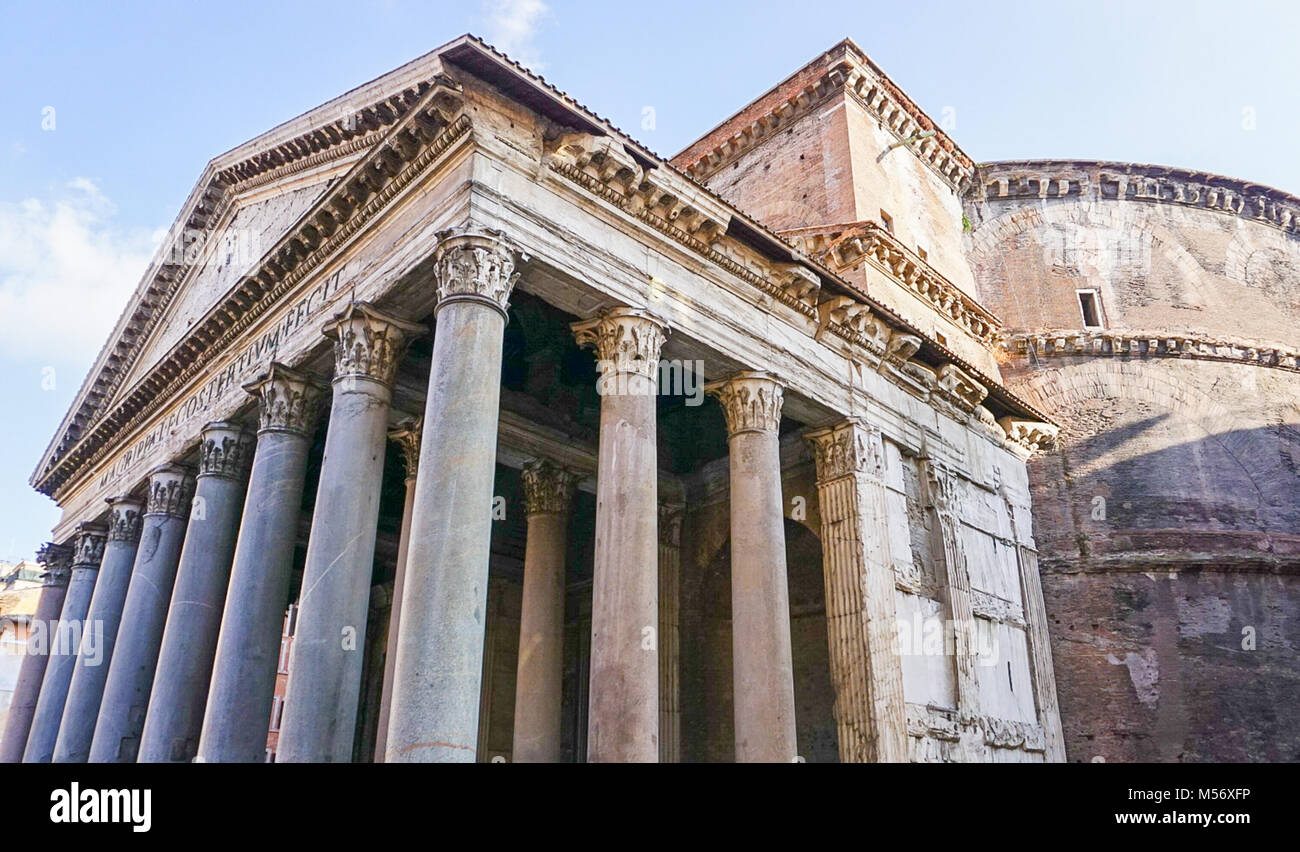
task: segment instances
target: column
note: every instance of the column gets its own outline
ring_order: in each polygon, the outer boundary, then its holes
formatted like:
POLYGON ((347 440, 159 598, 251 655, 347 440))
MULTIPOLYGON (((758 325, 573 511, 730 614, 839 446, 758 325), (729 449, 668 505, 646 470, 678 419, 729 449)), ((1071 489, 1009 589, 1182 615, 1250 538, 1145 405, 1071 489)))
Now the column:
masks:
POLYGON ((513 255, 498 232, 468 229, 440 232, 437 256, 437 319, 408 552, 385 760, 389 762, 474 762, 476 753, 491 531, 491 507, 495 468, 503 335, 509 296, 515 280, 513 255))
POLYGON ((141 542, 122 612, 120 625, 89 754, 90 762, 136 762, 162 637, 186 529, 194 483, 191 468, 168 463, 150 473, 141 542))
POLYGON ((680 661, 680 534, 684 507, 676 504, 661 503, 659 507, 658 610, 659 614, 659 763, 678 763, 681 759, 680 661))
POLYGON ((568 528, 574 487, 579 477, 547 460, 534 460, 524 464, 522 478, 527 517, 522 604, 516 686, 512 756, 514 762, 553 763, 560 761, 564 615, 568 528))
POLYGON ((299 600, 298 627, 292 644, 288 685, 277 756, 283 762, 351 762, 364 659, 365 635, 392 386, 408 340, 427 329, 388 315, 363 302, 352 302, 323 329, 334 342, 335 370, 329 422, 299 600))
POLYGON ((255 445, 253 435, 234 422, 208 423, 201 432, 197 481, 191 511, 149 701, 138 758, 140 762, 190 762, 196 754, 226 592, 233 558, 248 469, 255 445))
POLYGON ((109 499, 110 511, 108 537, 82 634, 52 757, 54 762, 86 762, 88 757, 132 571, 141 539, 143 501, 124 496, 109 499))
POLYGON ((70 580, 59 616, 57 629, 50 638, 49 657, 22 757, 24 762, 47 763, 51 761, 76 661, 77 653, 105 548, 107 529, 102 524, 80 523, 77 528, 74 540, 70 580))
POLYGON ((792 762, 797 756, 792 658, 779 446, 779 429, 784 389, 768 373, 744 372, 706 387, 706 391, 720 400, 727 423, 729 446, 734 722, 736 762, 792 762))
POLYGON ((401 607, 405 577, 420 450, 420 438, 423 426, 423 417, 416 417, 404 421, 387 437, 397 443, 402 453, 405 467, 405 493, 392 598, 391 602, 374 760, 383 763, 387 742, 388 718, 390 712, 399 633, 401 607))
POLYGON ((197 762, 263 762, 280 648, 282 624, 287 603, 311 435, 323 390, 311 377, 274 362, 267 373, 243 388, 258 399, 259 427, 204 713, 197 762))
POLYGON ((958 479, 955 473, 940 462, 923 458, 925 492, 930 508, 937 519, 941 546, 940 553, 950 620, 953 624, 957 709, 960 721, 969 721, 977 715, 979 709, 976 667, 977 660, 974 650, 974 615, 968 570, 959 536, 958 503, 958 479))
POLYGON ((593 590, 588 737, 589 762, 656 762, 658 758, 658 693, 657 588, 658 574, 656 402, 659 355, 668 330, 666 324, 642 310, 617 308, 572 326, 579 344, 595 346, 598 359, 598 391, 601 397, 593 590))
POLYGON ((882 436, 879 431, 855 419, 807 434, 815 458, 819 507, 821 514, 827 624, 840 758, 842 762, 907 762, 907 738, 901 660, 898 654, 894 574, 890 554, 882 436))
POLYGON ((21 763, 36 705, 56 634, 57 623, 63 606, 71 574, 72 547, 47 542, 37 554, 37 561, 44 566, 42 585, 33 619, 28 628, 28 639, 9 707, 9 711, 0 745, 0 763, 21 763))

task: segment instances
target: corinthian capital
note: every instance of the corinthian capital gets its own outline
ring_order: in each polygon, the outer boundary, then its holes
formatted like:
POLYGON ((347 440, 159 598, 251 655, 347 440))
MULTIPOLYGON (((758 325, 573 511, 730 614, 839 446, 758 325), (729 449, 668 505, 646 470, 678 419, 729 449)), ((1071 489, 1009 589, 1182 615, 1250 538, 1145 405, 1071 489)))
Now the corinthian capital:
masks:
POLYGON ((87 522, 83 522, 77 526, 75 535, 72 560, 72 568, 97 568, 101 562, 107 534, 107 530, 104 525, 87 522))
POLYGON ((506 314, 509 298, 516 280, 514 255, 500 231, 468 227, 443 230, 436 235, 439 242, 435 257, 437 272, 437 310, 453 301, 478 301, 506 314))
POLYGON ((198 476, 216 476, 233 480, 240 480, 247 471, 255 445, 255 440, 239 423, 220 421, 207 424, 202 431, 199 452, 198 476))
POLYGON ((643 310, 622 307, 604 310, 594 318, 572 324, 571 328, 580 347, 591 345, 596 351, 598 359, 598 369, 603 377, 618 374, 637 374, 652 380, 657 379, 660 354, 668 332, 666 323, 643 310))
POLYGON ((545 459, 535 459, 525 463, 521 474, 527 514, 563 514, 569 511, 575 486, 580 476, 545 459))
POLYGON ((194 488, 195 480, 189 468, 173 463, 167 463, 151 471, 149 475, 147 489, 146 514, 162 514, 174 517, 184 518, 189 514, 190 502, 194 488))
POLYGON ((828 482, 844 476, 862 474, 879 479, 884 478, 884 454, 882 437, 879 430, 856 419, 851 419, 839 424, 807 433, 806 437, 813 451, 816 468, 816 476, 819 483, 828 482))
POLYGON ((388 433, 388 438, 398 444, 406 469, 406 477, 408 481, 416 478, 418 469, 423 422, 423 416, 405 419, 393 430, 388 433))
POLYGON ((70 577, 70 567, 74 548, 66 544, 62 545, 49 542, 42 545, 37 554, 37 560, 45 569, 42 575, 43 585, 49 587, 63 587, 68 584, 70 577))
POLYGON ((105 499, 110 506, 107 541, 134 543, 139 539, 141 526, 143 503, 139 499, 124 496, 105 499))
POLYGON ((717 398, 722 406, 730 437, 747 432, 778 432, 783 401, 783 387, 770 374, 763 372, 742 372, 723 380, 705 385, 705 392, 717 398))
POLYGON ((256 380, 243 386, 244 390, 259 400, 259 431, 285 431, 305 436, 309 434, 319 409, 323 388, 310 377, 278 363, 272 363, 268 371, 256 380))
POLYGON ((334 341, 335 368, 334 381, 350 377, 368 379, 390 386, 396 377, 398 364, 409 340, 428 330, 423 326, 397 318, 380 311, 368 303, 352 301, 323 328, 324 335, 334 341))

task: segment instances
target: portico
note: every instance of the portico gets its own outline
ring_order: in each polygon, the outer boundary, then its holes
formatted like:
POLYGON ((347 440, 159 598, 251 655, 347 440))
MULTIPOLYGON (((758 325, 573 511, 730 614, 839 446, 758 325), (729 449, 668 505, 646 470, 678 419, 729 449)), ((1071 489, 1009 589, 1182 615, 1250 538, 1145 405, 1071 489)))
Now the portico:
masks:
POLYGON ((965 758, 1044 759, 1055 711, 1036 632, 1024 630, 1028 604, 999 608, 962 576, 1022 564, 999 555, 1010 504, 1027 505, 1026 444, 996 422, 1036 416, 979 366, 473 38, 466 37, 218 159, 185 213, 220 231, 242 205, 267 204, 288 224, 250 269, 224 279, 215 267, 159 268, 132 302, 142 321, 118 329, 119 361, 104 360, 35 478, 65 509, 53 540, 69 545, 110 507, 112 528, 90 611, 118 613, 116 650, 102 680, 79 662, 61 721, 37 706, 28 743, 56 738, 55 760, 261 761, 281 658, 280 622, 288 604, 298 605, 276 761, 755 761, 924 759, 939 747, 965 758), (916 599, 1026 638, 1014 665, 1034 666, 1040 686, 1029 703, 982 704, 972 661, 913 661, 900 654, 891 619, 916 599), (910 572, 935 560, 950 581, 938 594, 910 572), (708 399, 662 381, 666 369, 707 383, 708 399), (911 485, 942 469, 950 497, 911 485), (131 510, 143 516, 144 537, 125 528, 131 510), (952 684, 952 718, 935 712, 952 684))

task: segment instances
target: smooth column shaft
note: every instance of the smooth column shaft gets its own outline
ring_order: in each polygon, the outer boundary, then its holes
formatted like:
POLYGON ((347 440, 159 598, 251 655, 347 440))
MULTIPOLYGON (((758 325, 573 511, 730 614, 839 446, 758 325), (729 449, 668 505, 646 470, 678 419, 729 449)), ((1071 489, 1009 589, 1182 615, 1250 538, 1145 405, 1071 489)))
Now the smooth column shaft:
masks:
MULTIPOLYGON (((145 540, 141 530, 139 539, 128 541, 110 539, 106 546, 88 613, 53 753, 53 762, 84 762, 88 760, 99 710, 114 650, 133 567, 136 561, 138 541, 145 540)), ((157 544, 157 537, 151 534, 150 539, 157 544)))
POLYGON ((189 762, 196 755, 237 536, 244 493, 243 481, 222 476, 202 475, 198 478, 194 501, 196 509, 192 514, 181 555, 138 756, 139 762, 189 762))
POLYGON ((385 451, 390 392, 387 387, 371 379, 348 376, 336 381, 299 602, 298 626, 292 645, 289 682, 277 756, 283 762, 345 762, 351 759, 363 664, 363 653, 385 451))
POLYGON ((778 437, 776 431, 745 431, 730 437, 730 501, 735 740, 737 762, 790 762, 797 754, 792 660, 778 437))
POLYGON ((48 661, 23 755, 23 761, 31 763, 47 763, 51 761, 76 662, 80 636, 84 628, 99 570, 97 565, 74 566, 60 615, 57 635, 53 637, 48 661))
POLYGON ((9 712, 0 746, 0 763, 14 763, 21 762, 50 656, 50 645, 56 638, 56 627, 67 592, 66 584, 44 585, 39 596, 33 622, 29 627, 29 638, 37 631, 47 631, 46 648, 31 648, 31 638, 21 665, 9 708, 9 712))
POLYGON ((563 633, 568 513, 541 512, 528 515, 516 690, 512 758, 514 762, 558 762, 560 758, 561 712, 561 691, 563 667, 563 633))
POLYGON ((160 513, 145 515, 140 546, 128 589, 89 754, 90 762, 135 762, 179 558, 185 535, 186 518, 160 513))
POLYGON ((392 706, 387 736, 386 762, 473 762, 476 756, 497 436, 504 315, 474 300, 445 303, 438 313, 401 612, 392 706))
POLYGON ((293 430, 265 429, 259 433, 222 619, 199 745, 199 759, 206 762, 260 762, 264 760, 285 608, 287 607, 293 557, 309 449, 308 436, 293 430))
POLYGON ((383 762, 387 743, 388 719, 391 708, 394 675, 399 637, 401 607, 405 581, 407 554, 409 546, 412 513, 414 505, 416 478, 408 476, 405 482, 405 493, 402 522, 399 538, 399 547, 390 612, 383 681, 376 738, 375 762, 383 762))
POLYGON ((658 692, 657 593, 658 575, 656 401, 654 381, 640 374, 624 373, 619 376, 628 391, 602 395, 600 420, 591 640, 588 758, 590 762, 656 762, 658 758, 658 692))

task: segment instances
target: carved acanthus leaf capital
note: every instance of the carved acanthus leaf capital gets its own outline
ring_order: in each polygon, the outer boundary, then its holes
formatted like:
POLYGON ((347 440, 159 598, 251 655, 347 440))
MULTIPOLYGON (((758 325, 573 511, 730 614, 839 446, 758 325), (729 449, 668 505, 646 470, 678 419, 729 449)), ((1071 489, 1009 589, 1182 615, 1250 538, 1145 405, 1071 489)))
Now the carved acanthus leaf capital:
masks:
POLYGON ((779 431, 783 398, 783 386, 770 374, 763 372, 742 372, 724 380, 706 385, 706 393, 716 397, 722 405, 730 437, 747 432, 767 432, 775 434, 779 431))
POLYGON ((173 517, 184 518, 188 516, 195 483, 194 476, 189 468, 175 464, 169 463, 156 468, 149 474, 146 499, 146 514, 161 514, 173 517))
POLYGON ((807 433, 806 437, 813 451, 818 483, 826 483, 842 477, 857 474, 864 474, 880 480, 884 478, 884 451, 882 433, 876 428, 856 419, 852 419, 839 424, 807 433))
POLYGON ((47 542, 41 546, 37 553, 37 562, 42 565, 45 569, 41 576, 43 585, 47 587, 64 587, 68 584, 71 572, 70 568, 73 554, 73 547, 69 544, 56 544, 52 542, 47 542))
POLYGON ((639 375, 657 382, 660 354, 668 332, 667 324, 644 310, 621 307, 604 310, 594 318, 572 324, 571 328, 580 347, 591 345, 596 351, 599 371, 603 377, 621 374, 639 375))
POLYGON ((247 473, 255 447, 255 438, 238 423, 225 421, 207 423, 202 431, 199 449, 198 477, 214 476, 239 481, 247 473))
POLYGON ((388 438, 397 444, 402 454, 408 481, 415 479, 417 475, 423 426, 423 415, 403 420, 396 428, 388 433, 388 438))
POLYGON ((105 499, 110 506, 107 541, 133 544, 138 541, 141 528, 143 504, 139 499, 125 496, 105 499))
POLYGON ((96 523, 84 522, 77 526, 74 541, 72 560, 72 568, 97 568, 101 562, 108 532, 105 526, 96 523))
POLYGON ((399 362, 409 341, 414 337, 428 331, 424 326, 397 318, 383 312, 366 302, 352 301, 323 328, 324 335, 334 341, 335 368, 334 381, 349 378, 365 378, 390 386, 395 378, 399 362))
POLYGON ((545 459, 535 459, 525 462, 521 474, 527 514, 563 514, 568 512, 571 506, 574 489, 581 476, 545 459))
POLYGON ((268 371, 256 380, 243 386, 245 391, 256 397, 259 402, 259 431, 285 431, 305 436, 309 435, 319 410, 324 388, 312 378, 277 362, 271 364, 268 371))
POLYGON ((478 301, 496 309, 504 315, 508 309, 509 299, 516 280, 514 251, 507 244, 502 233, 495 230, 468 227, 443 230, 436 234, 439 244, 435 255, 437 272, 437 310, 453 301, 478 301))

